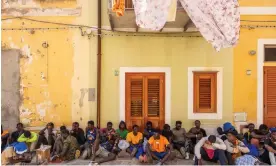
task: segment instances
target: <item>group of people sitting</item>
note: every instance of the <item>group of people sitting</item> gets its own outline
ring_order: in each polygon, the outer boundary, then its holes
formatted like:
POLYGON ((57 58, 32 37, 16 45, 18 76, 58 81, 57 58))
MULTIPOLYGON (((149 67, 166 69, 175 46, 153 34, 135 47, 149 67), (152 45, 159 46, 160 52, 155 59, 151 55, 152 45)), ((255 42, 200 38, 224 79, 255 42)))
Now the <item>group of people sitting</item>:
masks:
POLYGON ((44 129, 37 133, 24 130, 22 122, 17 124, 17 130, 11 134, 2 130, 2 144, 1 148, 2 156, 2 164, 12 164, 19 161, 30 161, 35 151, 44 145, 51 145, 51 160, 54 162, 69 161, 77 158, 86 159, 90 159, 92 164, 98 164, 113 160, 122 153, 129 154, 130 157, 136 157, 140 162, 151 163, 156 159, 159 166, 176 157, 186 159, 190 159, 190 154, 194 154, 194 161, 195 165, 202 165, 202 160, 206 160, 212 162, 218 162, 222 165, 253 165, 257 163, 265 163, 275 165, 276 143, 276 128, 268 129, 267 125, 262 125, 256 130, 254 124, 248 124, 249 130, 243 135, 238 133, 231 123, 225 123, 222 128, 217 128, 219 136, 211 135, 207 136, 206 131, 202 128, 199 120, 195 120, 195 127, 191 128, 188 132, 182 127, 182 121, 176 121, 175 128, 171 129, 169 125, 165 124, 162 130, 155 129, 150 121, 146 123, 146 126, 143 132, 137 125, 132 126, 132 131, 128 131, 125 122, 121 121, 117 130, 114 130, 112 122, 108 122, 106 128, 100 129, 94 126, 94 121, 88 121, 87 126, 85 130, 81 129, 78 122, 74 122, 70 131, 65 126, 61 126, 59 132, 56 131, 53 123, 48 123, 44 129))

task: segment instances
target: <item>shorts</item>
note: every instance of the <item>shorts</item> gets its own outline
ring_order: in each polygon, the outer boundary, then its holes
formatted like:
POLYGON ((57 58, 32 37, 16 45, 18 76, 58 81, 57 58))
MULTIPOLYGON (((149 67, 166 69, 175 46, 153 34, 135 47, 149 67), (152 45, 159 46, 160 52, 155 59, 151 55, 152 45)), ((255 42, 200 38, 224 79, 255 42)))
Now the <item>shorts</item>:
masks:
POLYGON ((96 156, 99 157, 108 157, 108 156, 110 152, 105 149, 104 147, 100 146, 99 147, 99 148, 96 152, 96 156))
POLYGON ((163 159, 167 154, 167 152, 153 152, 155 156, 159 158, 159 159, 163 159))

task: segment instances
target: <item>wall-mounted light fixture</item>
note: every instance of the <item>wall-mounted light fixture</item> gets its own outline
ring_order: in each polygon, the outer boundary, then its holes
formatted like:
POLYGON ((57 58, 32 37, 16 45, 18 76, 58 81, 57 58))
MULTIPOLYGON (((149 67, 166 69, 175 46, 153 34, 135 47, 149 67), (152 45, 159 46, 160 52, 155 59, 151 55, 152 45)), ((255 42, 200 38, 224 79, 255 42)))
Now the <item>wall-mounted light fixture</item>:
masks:
POLYGON ((250 50, 249 53, 249 55, 254 56, 252 55, 256 55, 256 51, 254 50, 250 50))

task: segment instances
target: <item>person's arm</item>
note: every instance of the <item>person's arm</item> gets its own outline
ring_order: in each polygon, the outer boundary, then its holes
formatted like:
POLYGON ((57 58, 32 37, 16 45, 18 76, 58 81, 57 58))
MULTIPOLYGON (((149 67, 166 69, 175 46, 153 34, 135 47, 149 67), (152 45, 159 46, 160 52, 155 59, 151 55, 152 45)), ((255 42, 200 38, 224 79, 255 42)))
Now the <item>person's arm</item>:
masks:
POLYGON ((224 142, 226 146, 226 150, 230 153, 234 153, 234 148, 233 148, 228 140, 225 140, 224 142))
POLYGON ((85 138, 85 134, 83 129, 81 129, 80 133, 81 137, 80 138, 83 144, 84 142, 85 144, 86 139, 85 138))
POLYGON ((211 144, 215 147, 215 148, 223 150, 226 150, 226 146, 223 141, 223 140, 217 137, 216 139, 216 143, 211 144), (218 143, 217 144, 217 142, 218 142, 218 143))
POLYGON ((241 151, 243 153, 249 153, 250 151, 248 147, 246 147, 244 143, 240 141, 238 147, 239 151, 241 151))
POLYGON ((37 133, 31 132, 31 138, 26 141, 27 142, 33 142, 37 141, 38 137, 37 133))
POLYGON ((271 140, 270 139, 266 139, 264 142, 264 145, 265 147, 268 151, 276 154, 276 150, 275 150, 270 146, 271 140))
POLYGON ((39 135, 45 134, 44 133, 47 128, 47 124, 46 127, 42 129, 39 133, 39 135))
POLYGON ((263 135, 259 135, 257 134, 253 131, 251 134, 252 137, 254 138, 261 139, 267 136, 263 135))
POLYGON ((143 133, 144 138, 145 137, 148 137, 149 136, 149 132, 145 129, 143 133))
POLYGON ((29 139, 25 137, 24 134, 25 133, 21 134, 17 140, 19 142, 25 142, 29 139))
POLYGON ((186 135, 187 138, 196 138, 196 134, 192 133, 192 129, 190 129, 188 133, 186 135))
POLYGON ((197 158, 197 159, 201 159, 201 155, 200 150, 201 148, 204 144, 207 139, 207 137, 202 138, 196 145, 195 148, 195 154, 197 158))

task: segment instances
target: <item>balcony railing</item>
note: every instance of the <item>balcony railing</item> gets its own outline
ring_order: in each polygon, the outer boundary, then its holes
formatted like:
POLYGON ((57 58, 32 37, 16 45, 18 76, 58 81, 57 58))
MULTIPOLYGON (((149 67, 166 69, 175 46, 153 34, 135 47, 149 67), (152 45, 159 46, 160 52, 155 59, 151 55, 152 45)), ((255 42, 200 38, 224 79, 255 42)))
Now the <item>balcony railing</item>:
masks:
MULTIPOLYGON (((132 0, 125 0, 125 10, 134 10, 134 6, 132 0)), ((113 3, 114 5, 114 0, 108 0, 108 8, 111 9, 112 9, 113 3)), ((177 2, 177 9, 180 10, 184 10, 180 2, 178 0, 177 2)))

